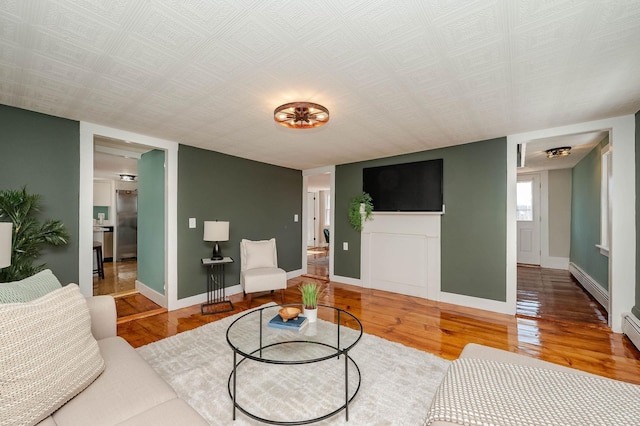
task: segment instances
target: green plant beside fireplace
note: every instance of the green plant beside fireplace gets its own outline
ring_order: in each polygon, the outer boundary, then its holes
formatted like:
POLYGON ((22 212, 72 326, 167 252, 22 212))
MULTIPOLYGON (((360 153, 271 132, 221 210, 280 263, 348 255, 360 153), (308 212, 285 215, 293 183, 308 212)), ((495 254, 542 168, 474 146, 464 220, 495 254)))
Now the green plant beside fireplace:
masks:
POLYGON ((361 232, 363 228, 363 222, 367 220, 372 220, 373 205, 373 201, 371 197, 368 193, 364 192, 363 193, 353 198, 349 206, 348 216, 351 227, 356 231, 361 232), (361 211, 361 206, 364 206, 364 217, 361 211))

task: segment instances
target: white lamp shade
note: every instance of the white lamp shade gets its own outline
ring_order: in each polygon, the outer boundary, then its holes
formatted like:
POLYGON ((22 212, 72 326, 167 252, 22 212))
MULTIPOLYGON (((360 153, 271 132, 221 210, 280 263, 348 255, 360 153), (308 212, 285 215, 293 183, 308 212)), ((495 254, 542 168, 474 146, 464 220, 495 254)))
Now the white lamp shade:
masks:
POLYGON ((229 221, 204 221, 204 234, 203 241, 229 241, 229 221))
POLYGON ((4 268, 11 265, 11 255, 12 233, 12 223, 8 223, 2 222, 0 225, 0 268, 4 268))

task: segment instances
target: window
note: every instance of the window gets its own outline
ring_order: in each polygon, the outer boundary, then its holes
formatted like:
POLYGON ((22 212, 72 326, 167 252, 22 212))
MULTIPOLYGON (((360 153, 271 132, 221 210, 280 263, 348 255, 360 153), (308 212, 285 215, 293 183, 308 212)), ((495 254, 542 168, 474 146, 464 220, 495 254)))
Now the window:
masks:
POLYGON ((521 182, 517 182, 516 192, 517 190, 516 199, 517 199, 516 216, 517 221, 533 221, 533 181, 525 181, 521 182))
POLYGON ((325 194, 324 213, 324 225, 328 227, 331 223, 331 201, 330 192, 326 190, 325 194))
POLYGON ((606 145, 601 152, 601 204, 600 243, 598 246, 600 249, 602 254, 607 255, 610 247, 609 234, 610 205, 611 183, 611 173, 612 169, 611 164, 611 150, 610 145, 606 145))

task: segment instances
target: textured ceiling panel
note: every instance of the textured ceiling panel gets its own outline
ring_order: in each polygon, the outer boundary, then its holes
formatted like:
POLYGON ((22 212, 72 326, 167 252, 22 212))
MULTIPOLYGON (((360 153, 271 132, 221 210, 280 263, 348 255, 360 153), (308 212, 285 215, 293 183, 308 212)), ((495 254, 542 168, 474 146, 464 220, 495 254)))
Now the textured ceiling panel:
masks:
POLYGON ((406 153, 635 112, 640 109, 640 48, 640 0, 409 0, 401 3, 387 0, 328 0, 311 6, 301 1, 257 2, 250 0, 145 0, 0 0, 0 102, 44 113, 111 126, 273 164, 302 169, 406 153), (313 130, 291 130, 275 124, 272 115, 277 105, 298 100, 317 102, 329 108, 332 117, 327 125, 313 130))

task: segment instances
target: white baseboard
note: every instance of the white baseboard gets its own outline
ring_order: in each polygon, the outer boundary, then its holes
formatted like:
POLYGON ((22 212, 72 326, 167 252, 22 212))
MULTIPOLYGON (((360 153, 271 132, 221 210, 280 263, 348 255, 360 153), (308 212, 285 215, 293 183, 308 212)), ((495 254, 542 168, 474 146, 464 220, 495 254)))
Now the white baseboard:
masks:
POLYGON ((167 308, 168 305, 166 296, 160 293, 141 282, 136 279, 135 284, 136 290, 149 299, 164 308, 167 308))
POLYGON ((287 272, 287 280, 301 276, 303 273, 303 269, 298 269, 300 270, 296 270, 287 272))
POLYGON ((339 276, 335 275, 331 275, 330 277, 330 281, 332 282, 336 282, 357 286, 362 287, 362 283, 360 279, 355 279, 355 278, 339 276))
POLYGON ((570 269, 569 268, 569 262, 570 262, 569 258, 563 257, 542 256, 541 261, 541 267, 546 268, 566 270, 570 269))
POLYGON ((574 262, 569 262, 569 272, 574 276, 587 292, 589 292, 604 309, 608 312, 609 308, 609 292, 601 285, 578 266, 574 262))
POLYGON ((622 328, 622 332, 629 338, 636 347, 636 348, 640 349, 640 319, 636 318, 632 313, 624 313, 623 316, 622 328))
POLYGON ((444 292, 440 291, 437 296, 437 301, 447 303, 493 312, 511 315, 515 315, 515 304, 510 304, 506 302, 492 300, 470 296, 444 292))
MULTIPOLYGON (((207 293, 203 293, 181 299, 178 299, 174 305, 172 305, 170 310, 175 310, 187 307, 204 303, 207 301, 207 293)), ((244 292, 243 291, 241 285, 237 283, 237 285, 230 286, 225 288, 225 295, 230 296, 244 292)), ((292 271, 287 272, 287 279, 295 278, 302 274, 302 269, 298 270, 292 271)))
MULTIPOLYGON (((171 311, 187 307, 204 303, 207 301, 207 296, 206 292, 200 294, 177 300, 175 305, 171 306, 171 311)), ((242 288, 240 284, 239 284, 225 288, 225 295, 229 296, 237 294, 242 293, 242 288)))

